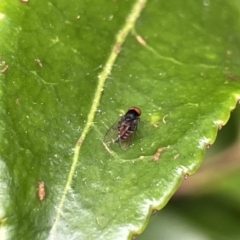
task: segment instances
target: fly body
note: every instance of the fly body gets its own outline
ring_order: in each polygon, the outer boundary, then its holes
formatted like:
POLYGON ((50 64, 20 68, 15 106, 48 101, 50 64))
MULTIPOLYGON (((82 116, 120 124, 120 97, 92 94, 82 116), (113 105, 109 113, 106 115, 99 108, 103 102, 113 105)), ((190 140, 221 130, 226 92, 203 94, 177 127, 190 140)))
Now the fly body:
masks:
POLYGON ((122 149, 126 150, 130 145, 132 141, 134 134, 137 129, 138 124, 140 120, 141 110, 137 107, 132 106, 128 110, 116 123, 111 126, 107 132, 104 137, 104 142, 107 144, 118 142, 119 142, 120 145, 122 149))

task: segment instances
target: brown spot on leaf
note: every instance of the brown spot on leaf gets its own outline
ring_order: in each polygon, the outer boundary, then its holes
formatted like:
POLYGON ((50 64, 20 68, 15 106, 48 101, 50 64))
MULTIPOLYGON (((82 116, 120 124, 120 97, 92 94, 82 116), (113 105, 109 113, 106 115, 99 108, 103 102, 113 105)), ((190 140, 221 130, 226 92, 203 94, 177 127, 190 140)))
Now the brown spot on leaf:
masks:
POLYGON ((146 41, 139 35, 134 36, 136 37, 136 39, 141 45, 146 46, 146 41))
POLYGON ((161 154, 163 150, 166 150, 164 149, 171 147, 169 146, 167 147, 162 147, 158 148, 156 152, 155 153, 152 158, 154 162, 155 160, 155 162, 158 161, 161 154))
POLYGON ((189 176, 189 174, 187 173, 185 174, 184 175, 184 180, 188 180, 187 179, 189 176))
POLYGON ((44 199, 45 195, 45 185, 43 181, 39 181, 38 184, 37 194, 40 201, 42 201, 44 199))
POLYGON ((113 48, 113 50, 117 55, 121 50, 121 45, 118 43, 116 43, 113 48))

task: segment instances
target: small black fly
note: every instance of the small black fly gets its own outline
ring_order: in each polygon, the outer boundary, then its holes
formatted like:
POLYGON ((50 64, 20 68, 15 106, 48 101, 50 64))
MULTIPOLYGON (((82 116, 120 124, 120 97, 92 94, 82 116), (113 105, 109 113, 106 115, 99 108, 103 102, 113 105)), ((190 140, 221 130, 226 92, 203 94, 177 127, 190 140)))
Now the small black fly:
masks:
POLYGON ((112 143, 118 142, 123 150, 125 150, 131 145, 134 134, 137 129, 140 119, 141 111, 138 107, 132 106, 133 107, 129 107, 127 112, 121 117, 120 117, 116 123, 112 125, 106 133, 104 137, 103 141, 108 145, 112 143))

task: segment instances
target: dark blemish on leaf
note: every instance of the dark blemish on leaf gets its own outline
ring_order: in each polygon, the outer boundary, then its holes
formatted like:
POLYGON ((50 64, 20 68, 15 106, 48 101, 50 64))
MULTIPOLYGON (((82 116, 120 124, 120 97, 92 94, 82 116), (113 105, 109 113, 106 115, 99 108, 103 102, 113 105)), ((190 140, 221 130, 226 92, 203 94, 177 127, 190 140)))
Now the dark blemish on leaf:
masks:
POLYGON ((206 144, 206 148, 208 148, 208 150, 211 146, 211 144, 206 144))
POLYGON ((43 181, 39 181, 38 183, 37 194, 40 201, 42 201, 44 199, 45 195, 45 185, 43 181))

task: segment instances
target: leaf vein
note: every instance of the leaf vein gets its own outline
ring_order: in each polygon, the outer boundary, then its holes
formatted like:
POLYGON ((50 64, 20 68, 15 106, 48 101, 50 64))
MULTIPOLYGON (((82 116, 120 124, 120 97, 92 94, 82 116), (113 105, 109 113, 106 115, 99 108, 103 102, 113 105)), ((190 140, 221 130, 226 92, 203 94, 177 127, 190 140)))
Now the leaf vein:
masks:
POLYGON ((49 239, 54 239, 57 229, 58 224, 61 216, 61 212, 63 208, 67 193, 70 187, 79 157, 80 151, 82 144, 86 137, 93 123, 97 108, 99 104, 104 85, 107 79, 110 74, 116 59, 119 54, 121 47, 125 41, 126 38, 133 27, 134 27, 135 23, 146 4, 147 0, 137 0, 133 6, 130 13, 126 19, 126 21, 122 28, 119 31, 116 37, 116 41, 112 49, 104 67, 102 71, 98 76, 98 83, 92 105, 87 118, 86 124, 75 146, 74 151, 73 161, 68 175, 66 184, 63 191, 60 201, 57 208, 55 220, 51 229, 49 239))

